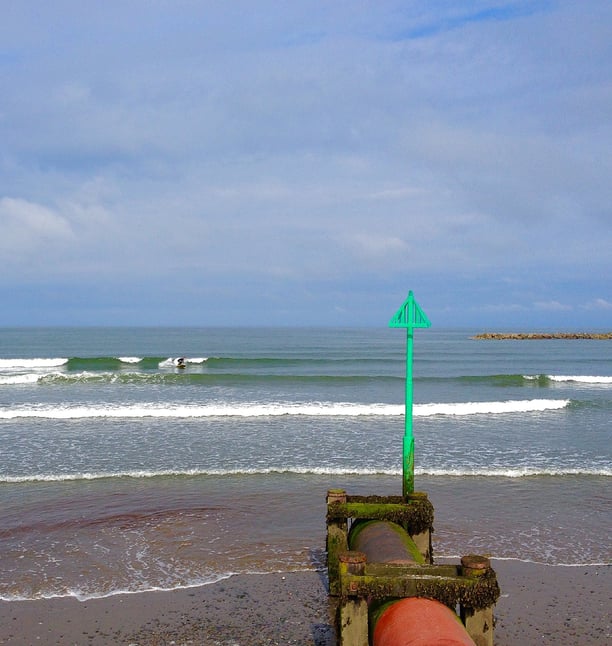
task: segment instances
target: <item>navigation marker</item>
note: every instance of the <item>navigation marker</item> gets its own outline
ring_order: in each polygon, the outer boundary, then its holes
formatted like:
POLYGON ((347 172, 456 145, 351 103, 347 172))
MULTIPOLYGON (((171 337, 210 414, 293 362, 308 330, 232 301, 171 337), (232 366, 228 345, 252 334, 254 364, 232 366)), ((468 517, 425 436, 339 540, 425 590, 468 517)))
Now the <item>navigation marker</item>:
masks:
POLYGON ((404 497, 414 492, 414 440, 412 428, 413 392, 412 364, 413 360, 413 328, 430 328, 431 323, 421 308, 415 300, 411 290, 408 297, 389 322, 389 328, 407 328, 406 374, 405 387, 406 393, 405 402, 405 431, 403 441, 403 493, 404 497))

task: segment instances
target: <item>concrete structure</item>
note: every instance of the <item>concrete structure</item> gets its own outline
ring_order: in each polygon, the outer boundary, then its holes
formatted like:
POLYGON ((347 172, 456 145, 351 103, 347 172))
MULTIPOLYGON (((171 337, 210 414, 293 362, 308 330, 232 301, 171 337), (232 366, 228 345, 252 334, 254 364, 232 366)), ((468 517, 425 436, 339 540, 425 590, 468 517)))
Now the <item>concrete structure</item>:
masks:
POLYGON ((424 598, 437 601, 453 611, 457 611, 467 633, 475 646, 493 646, 493 607, 500 593, 496 577, 487 558, 473 555, 463 557, 460 565, 434 565, 431 544, 431 533, 433 529, 433 507, 424 493, 414 493, 407 497, 349 496, 342 490, 331 490, 327 499, 327 540, 330 595, 337 597, 338 605, 337 627, 340 646, 368 646, 380 615, 379 609, 390 602, 411 598, 424 598), (351 549, 358 546, 366 551, 351 549))

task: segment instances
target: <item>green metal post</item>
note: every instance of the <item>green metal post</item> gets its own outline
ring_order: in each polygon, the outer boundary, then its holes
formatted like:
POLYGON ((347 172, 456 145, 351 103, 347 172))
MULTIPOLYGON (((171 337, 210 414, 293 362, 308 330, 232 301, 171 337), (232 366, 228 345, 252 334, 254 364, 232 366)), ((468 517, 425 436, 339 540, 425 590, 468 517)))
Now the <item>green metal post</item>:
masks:
POLYGON ((415 300, 411 290, 408 297, 389 323, 390 328, 407 328, 406 369, 405 398, 405 430, 403 440, 403 493, 404 497, 414 492, 414 442, 412 426, 413 408, 413 378, 412 374, 413 352, 413 328, 426 328, 432 325, 425 314, 415 300))
POLYGON ((405 386, 405 428, 403 440, 403 495, 406 496, 414 491, 414 442, 412 418, 413 416, 413 379, 412 374, 413 352, 413 327, 407 329, 406 373, 405 386))

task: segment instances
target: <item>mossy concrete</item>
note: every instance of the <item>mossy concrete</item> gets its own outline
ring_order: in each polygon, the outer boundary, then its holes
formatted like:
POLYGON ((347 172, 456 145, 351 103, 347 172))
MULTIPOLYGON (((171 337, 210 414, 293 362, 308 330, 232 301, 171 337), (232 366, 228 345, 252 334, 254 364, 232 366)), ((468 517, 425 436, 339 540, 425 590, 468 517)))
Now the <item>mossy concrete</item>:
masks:
POLYGON ((341 646, 361 646, 368 643, 367 628, 375 623, 377 608, 384 604, 408 597, 423 597, 437 600, 455 611, 459 606, 462 621, 477 646, 493 646, 493 608, 500 594, 497 578, 487 558, 476 555, 464 556, 460 564, 434 565, 431 544, 431 535, 433 531, 434 509, 424 492, 414 492, 407 496, 348 496, 344 490, 329 491, 327 509, 327 532, 328 566, 330 594, 338 598, 338 627, 341 646), (386 562, 373 561, 385 550, 377 545, 371 551, 361 537, 378 523, 386 526, 380 541, 388 540, 400 553, 400 558, 391 558, 386 562), (365 602, 369 619, 364 625, 363 608, 365 602), (371 557, 365 557, 366 548, 371 557), (359 563, 353 560, 359 556, 359 563))
POLYGON ((377 496, 366 497, 349 496, 346 503, 337 502, 329 503, 327 511, 327 523, 334 522, 344 519, 385 520, 399 524, 411 535, 420 534, 433 528, 434 511, 433 506, 427 498, 407 501, 400 497, 391 497, 385 498, 377 496))

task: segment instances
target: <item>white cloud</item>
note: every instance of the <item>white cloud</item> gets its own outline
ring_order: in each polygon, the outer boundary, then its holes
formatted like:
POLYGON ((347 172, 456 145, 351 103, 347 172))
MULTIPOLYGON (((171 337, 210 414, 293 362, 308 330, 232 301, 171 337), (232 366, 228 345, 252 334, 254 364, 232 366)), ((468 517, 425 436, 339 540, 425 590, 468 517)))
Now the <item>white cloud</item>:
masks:
POLYGON ((395 187, 383 188, 374 191, 368 194, 367 197, 373 200, 397 200, 414 199, 415 197, 423 194, 423 189, 419 187, 399 186, 395 187))
POLYGON ((82 109, 91 98, 91 89, 82 83, 74 82, 69 82, 57 87, 54 98, 57 101, 61 108, 66 109, 74 107, 82 109))
POLYGON ((408 253, 409 248, 405 241, 399 237, 379 234, 361 232, 363 233, 350 234, 346 236, 345 240, 349 247, 358 258, 364 261, 379 263, 384 267, 386 261, 399 255, 408 253))
POLYGON ((498 304, 493 304, 485 305, 481 307, 476 307, 473 309, 480 309, 486 312, 500 313, 504 313, 511 312, 509 313, 524 312, 527 310, 526 306, 516 303, 502 303, 498 304))
POLYGON ((612 310, 612 302, 602 298, 597 298, 592 301, 588 302, 584 307, 584 309, 591 310, 595 310, 608 311, 612 310))
POLYGON ((10 251, 15 254, 27 252, 42 245, 70 243, 76 239, 70 222, 64 217, 50 208, 23 199, 6 197, 0 199, 0 225, 2 233, 0 244, 5 251, 10 251))
POLYGON ((540 310, 556 312, 570 311, 573 309, 571 305, 561 303, 555 300, 549 301, 539 301, 534 303, 535 309, 540 310))

